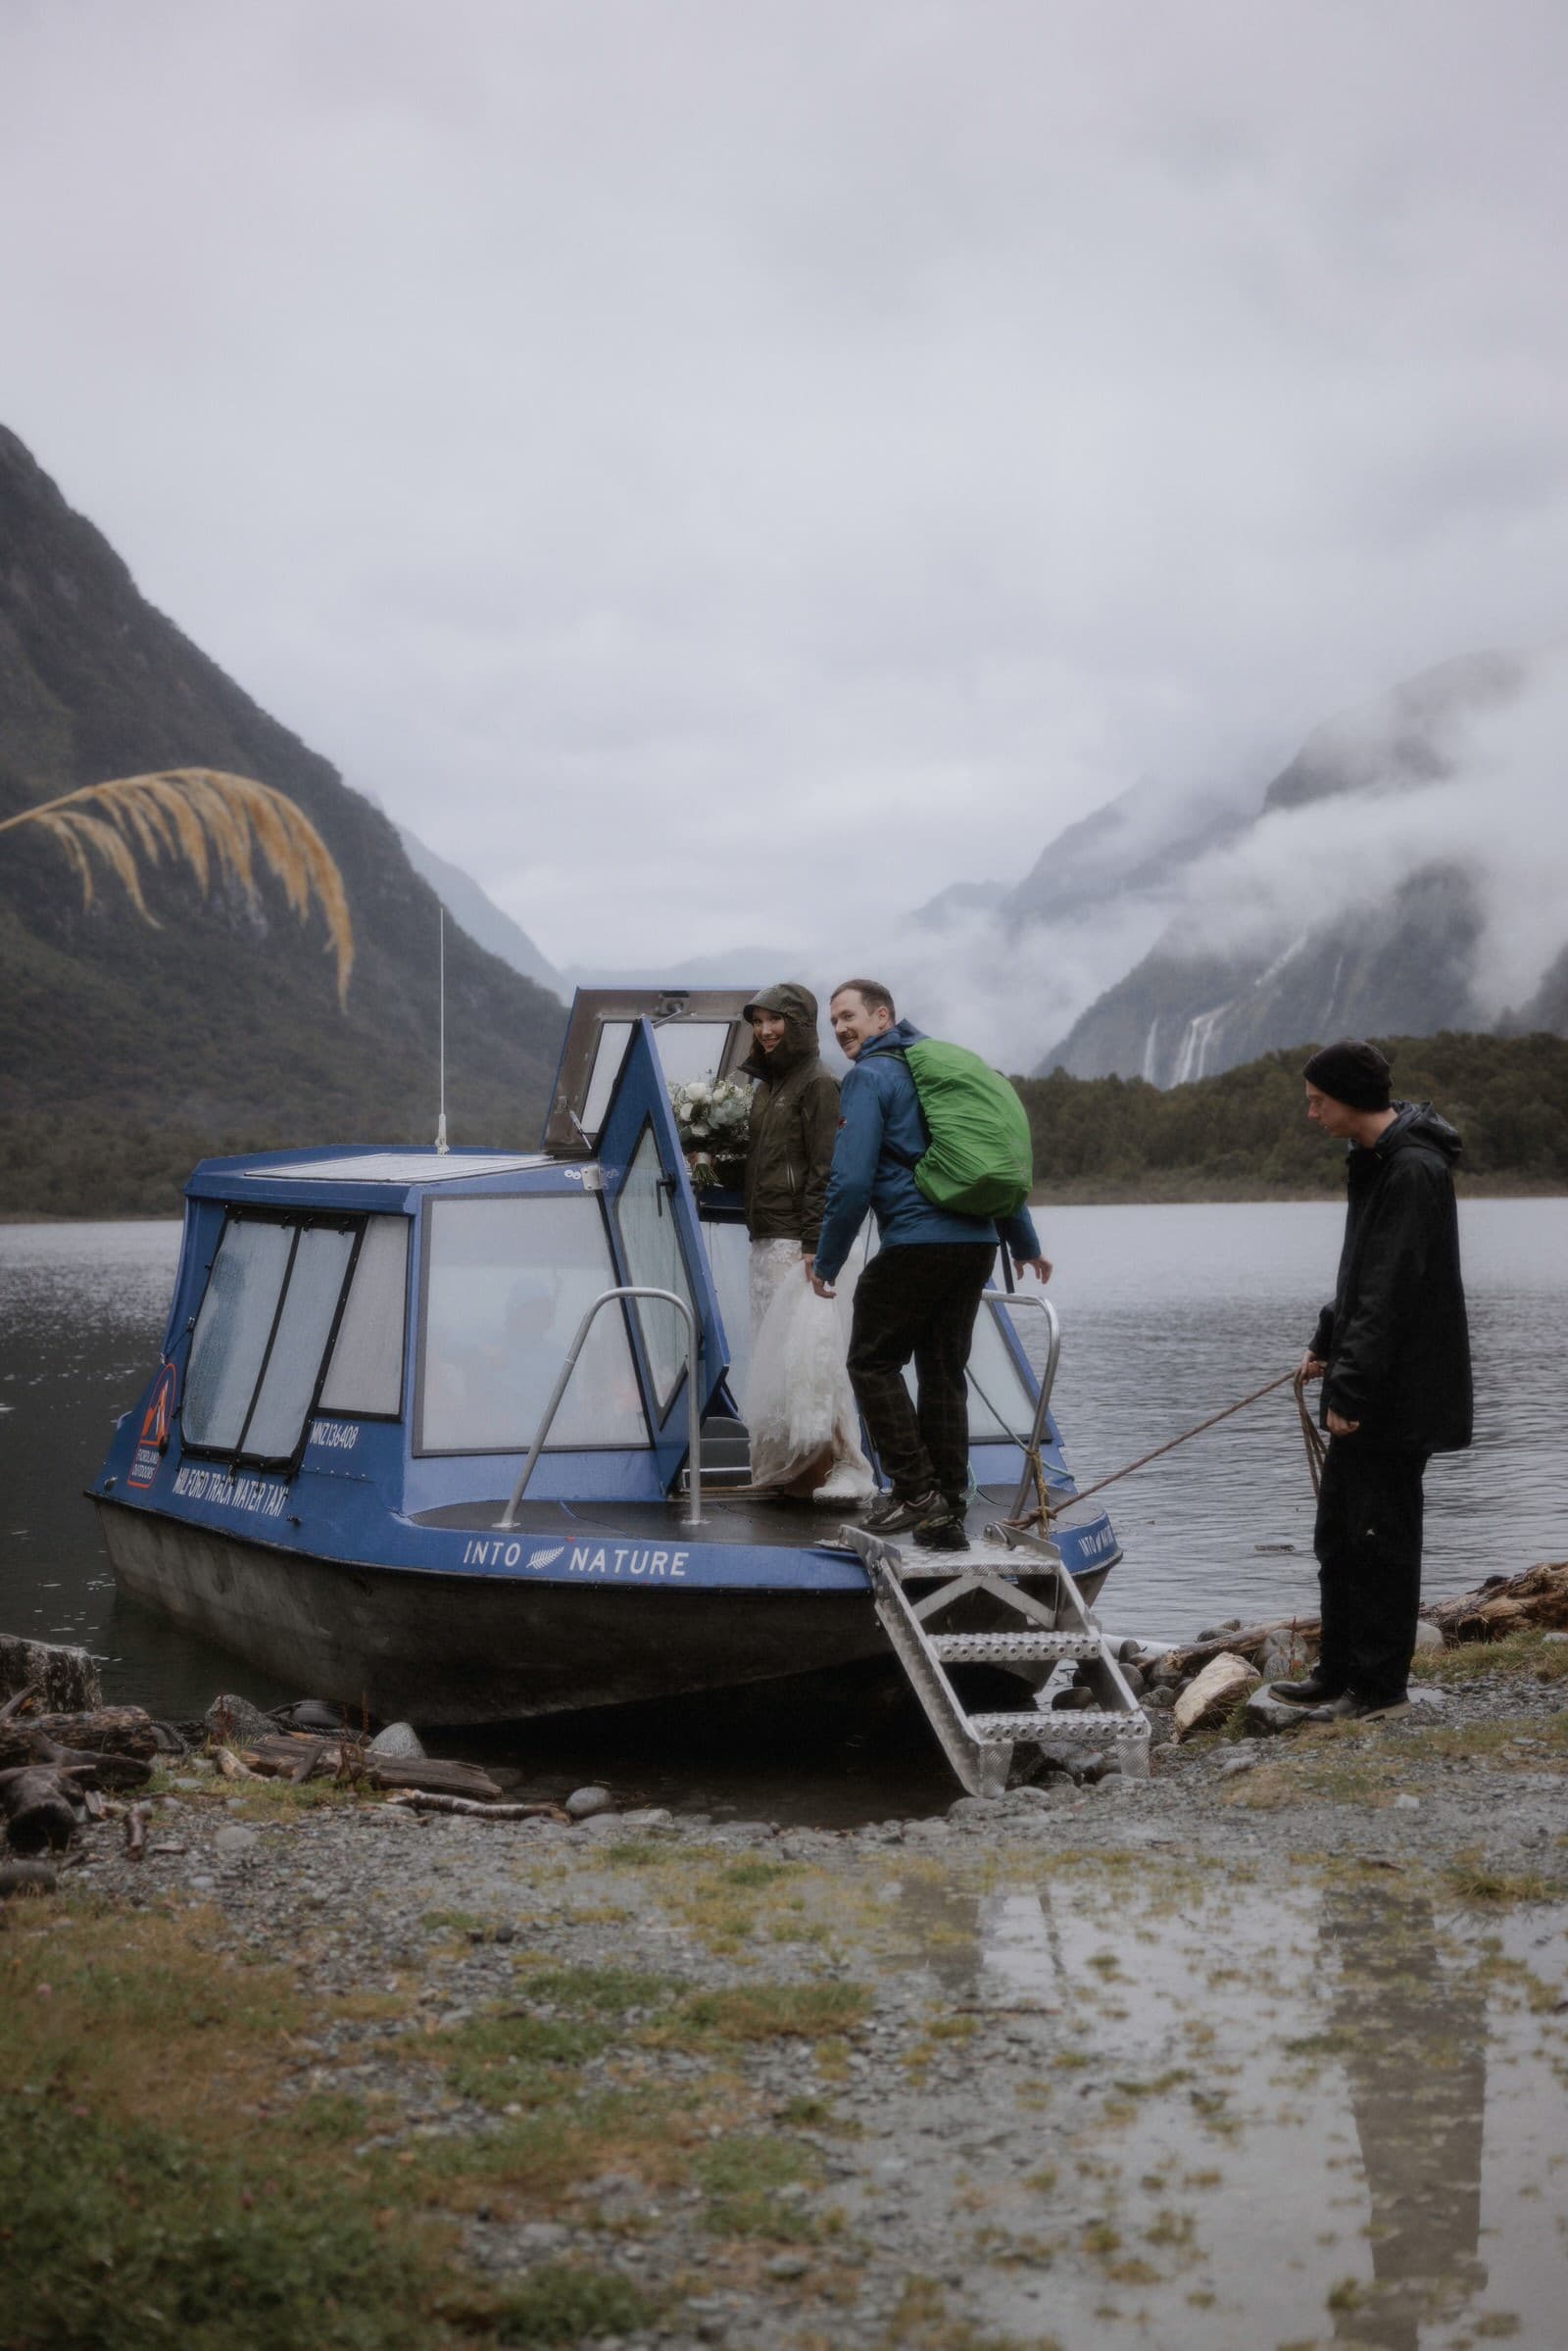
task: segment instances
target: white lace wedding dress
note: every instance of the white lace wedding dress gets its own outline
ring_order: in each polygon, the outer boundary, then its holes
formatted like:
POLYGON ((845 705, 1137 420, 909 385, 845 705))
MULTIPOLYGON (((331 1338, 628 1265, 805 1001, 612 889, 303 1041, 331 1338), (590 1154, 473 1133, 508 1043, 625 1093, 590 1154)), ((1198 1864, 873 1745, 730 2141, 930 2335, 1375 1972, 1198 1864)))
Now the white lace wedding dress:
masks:
POLYGON ((745 1410, 750 1436, 753 1484, 772 1487, 791 1486, 819 1463, 826 1470, 811 1498, 825 1503, 866 1500, 875 1491, 875 1480, 859 1445, 858 1412, 845 1364, 852 1286, 842 1275, 835 1299, 819 1298, 805 1276, 800 1242, 786 1239, 752 1242, 750 1252, 750 1293, 753 1344, 745 1410))

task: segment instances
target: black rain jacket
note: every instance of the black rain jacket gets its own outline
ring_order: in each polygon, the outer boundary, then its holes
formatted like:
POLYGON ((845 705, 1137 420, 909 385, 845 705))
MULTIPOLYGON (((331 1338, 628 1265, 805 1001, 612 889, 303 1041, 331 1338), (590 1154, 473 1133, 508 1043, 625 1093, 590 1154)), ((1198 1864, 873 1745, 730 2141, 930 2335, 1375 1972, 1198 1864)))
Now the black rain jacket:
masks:
POLYGON ((1457 1133, 1427 1104, 1395 1103, 1396 1118, 1370 1150, 1351 1145, 1348 1153, 1348 1217, 1334 1301, 1322 1310, 1310 1350, 1325 1362, 1321 1409, 1360 1423, 1359 1440, 1372 1448, 1431 1451, 1462 1449, 1472 1439, 1472 1376, 1451 1168, 1461 1147, 1457 1133))
POLYGON ((746 1222, 751 1240, 797 1239, 806 1253, 814 1253, 839 1119, 839 1082, 821 1066, 818 1048, 816 1000, 809 991, 792 982, 761 990, 753 1001, 756 1006, 782 1014, 786 1034, 770 1055, 756 1045, 742 1071, 758 1080, 752 1101, 744 1197, 746 1222))

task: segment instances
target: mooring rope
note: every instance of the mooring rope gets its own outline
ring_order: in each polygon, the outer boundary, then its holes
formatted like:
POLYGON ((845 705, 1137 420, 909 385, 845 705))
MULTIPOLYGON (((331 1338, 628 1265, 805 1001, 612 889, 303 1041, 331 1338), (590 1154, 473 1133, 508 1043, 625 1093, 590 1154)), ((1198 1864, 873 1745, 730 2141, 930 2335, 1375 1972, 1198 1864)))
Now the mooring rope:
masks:
POLYGON ((1253 1392, 1084 1489, 1055 1500, 1046 1485, 1038 1445, 1025 1447, 1026 1466, 1033 1478, 1038 1498, 1035 1509, 1004 1523, 1021 1531, 1037 1526, 1048 1535, 1055 1518, 1211 1428, 1262 1399, 1289 1382, 1293 1383, 1314 1494, 1318 1492, 1326 1443, 1313 1422, 1305 1398, 1305 1382, 1300 1366, 1272 1378, 1253 1392))

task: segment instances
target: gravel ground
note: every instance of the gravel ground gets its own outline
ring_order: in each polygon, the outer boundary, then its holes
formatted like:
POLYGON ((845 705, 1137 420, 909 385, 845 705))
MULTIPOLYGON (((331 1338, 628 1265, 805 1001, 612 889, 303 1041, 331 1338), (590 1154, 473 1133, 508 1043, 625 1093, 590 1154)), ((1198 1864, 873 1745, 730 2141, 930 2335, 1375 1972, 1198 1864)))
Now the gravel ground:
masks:
MULTIPOLYGON (((331 2018, 288 2054, 290 2092, 333 2089, 370 2098, 377 2145, 480 2147, 506 2117, 407 2053, 410 2012, 436 2044, 493 2013, 566 2018, 571 2004, 528 1992, 541 1971, 645 1971, 689 1995, 777 1985, 860 1987, 865 2010, 847 2032, 760 2034, 724 2050, 722 2142, 775 2151, 733 2195, 697 2170, 659 2185, 636 2157, 594 2160, 565 2185, 465 2209, 467 2258, 498 2277, 579 2259, 632 2278, 662 2305, 661 2325, 612 2341, 807 2351, 852 2342, 980 2351, 980 2345, 1416 2345, 1449 2351, 1495 2335, 1553 2344, 1568 2292, 1559 2105, 1568 2064, 1568 1683, 1481 1677, 1430 1692, 1404 1722, 1257 1741, 1159 1745, 1150 1782, 1057 1783, 846 1831, 614 1813, 578 1827, 427 1818, 378 1802, 285 1807, 180 1763, 154 1803, 147 1859, 131 1865, 113 1821, 91 1832, 71 1886, 132 1905, 197 1905, 230 1952, 289 1961, 331 2018), (341 2016, 334 1995, 387 1994, 393 2014, 341 2016)), ((578 2095, 630 2078, 664 2092, 713 2092, 713 2051, 665 2032, 657 1998, 618 2017, 616 2044, 582 2061, 578 2095)))

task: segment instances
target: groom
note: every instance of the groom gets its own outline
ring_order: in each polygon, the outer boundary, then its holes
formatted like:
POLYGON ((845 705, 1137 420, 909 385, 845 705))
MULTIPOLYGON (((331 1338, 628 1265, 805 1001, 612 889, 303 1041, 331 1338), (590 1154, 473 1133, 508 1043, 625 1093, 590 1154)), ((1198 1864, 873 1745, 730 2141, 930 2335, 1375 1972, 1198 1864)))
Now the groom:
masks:
POLYGON ((909 1531, 917 1546, 953 1552, 968 1548, 965 1521, 969 1475, 966 1371, 976 1317, 1000 1241, 1011 1249, 1020 1273, 1027 1264, 1045 1282, 1051 1272, 1026 1207, 999 1221, 960 1215, 934 1206, 919 1190, 911 1171, 929 1140, 904 1049, 922 1034, 898 1016, 890 991, 874 980, 851 979, 835 990, 829 1004, 835 1040, 853 1065, 841 1085, 839 1125, 811 1275, 816 1294, 827 1298, 868 1212, 875 1216, 881 1247, 862 1272, 855 1296, 848 1370, 858 1406, 890 1491, 863 1515, 864 1526, 885 1536, 909 1531), (913 1358, 919 1404, 911 1404, 903 1374, 913 1358))

